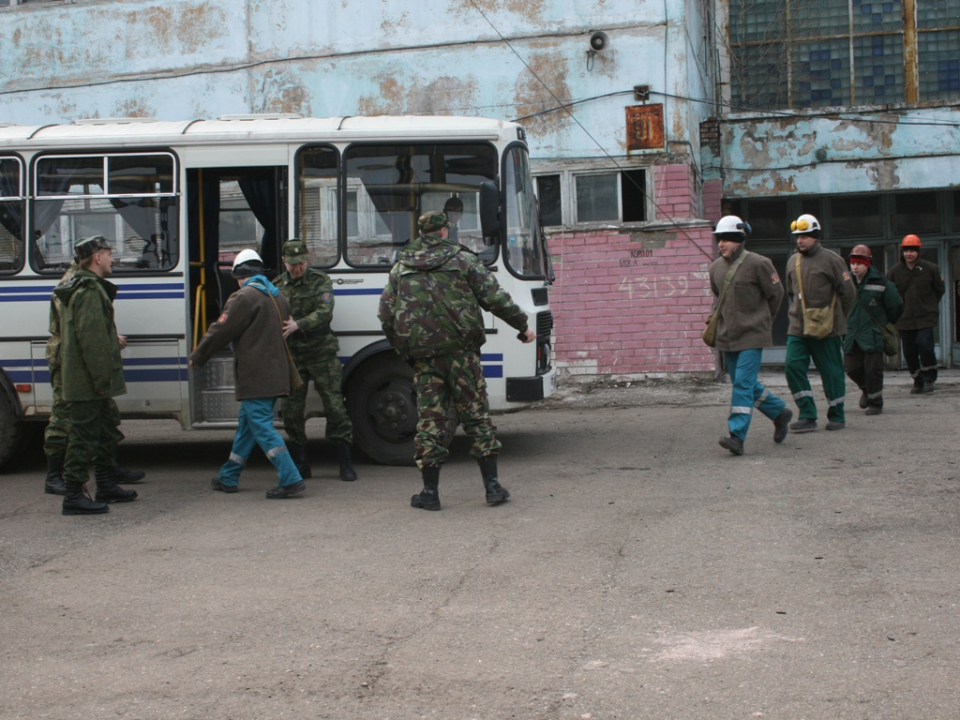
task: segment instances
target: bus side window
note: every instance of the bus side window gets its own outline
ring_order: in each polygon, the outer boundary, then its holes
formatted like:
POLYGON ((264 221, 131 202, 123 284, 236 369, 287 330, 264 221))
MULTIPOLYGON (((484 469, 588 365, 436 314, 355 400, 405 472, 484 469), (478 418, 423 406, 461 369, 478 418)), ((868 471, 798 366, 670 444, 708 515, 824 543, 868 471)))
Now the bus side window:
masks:
POLYGON ((22 265, 24 253, 23 230, 24 205, 21 164, 18 158, 0 158, 0 273, 13 272, 19 270, 22 265))
POLYGON ((40 271, 60 271, 69 265, 73 255, 72 247, 77 238, 92 235, 102 235, 114 246, 115 271, 170 270, 179 261, 179 210, 174 156, 168 153, 118 154, 97 155, 41 156, 35 162, 35 201, 32 207, 32 217, 36 235, 33 241, 33 255, 40 271))

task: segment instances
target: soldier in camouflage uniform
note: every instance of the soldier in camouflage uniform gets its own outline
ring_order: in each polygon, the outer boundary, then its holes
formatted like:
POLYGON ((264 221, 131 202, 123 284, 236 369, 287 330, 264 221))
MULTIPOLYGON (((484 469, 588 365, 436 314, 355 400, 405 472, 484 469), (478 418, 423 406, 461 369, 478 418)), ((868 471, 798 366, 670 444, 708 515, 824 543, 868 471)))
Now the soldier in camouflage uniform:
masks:
POLYGON ((283 258, 286 271, 277 278, 275 285, 291 303, 292 315, 284 322, 284 334, 303 383, 302 387, 281 400, 281 410, 290 453, 304 479, 312 476, 306 453, 305 406, 309 379, 313 379, 316 390, 322 401, 326 419, 325 437, 337 444, 341 480, 353 481, 358 478, 352 466, 351 449, 353 427, 345 408, 342 393, 342 367, 338 356, 339 344, 330 327, 335 303, 332 283, 326 273, 308 266, 309 254, 306 244, 298 239, 291 239, 284 245, 283 258))
MULTIPOLYGON (((60 302, 55 293, 51 299, 49 327, 50 337, 47 343, 45 355, 50 373, 53 399, 50 416, 44 435, 44 451, 47 461, 47 474, 43 488, 47 494, 66 495, 66 489, 62 474, 69 433, 70 406, 63 401, 60 361, 61 331, 60 302)), ((145 476, 144 472, 131 470, 119 464, 116 450, 114 450, 116 465, 111 473, 115 482, 122 484, 140 482, 145 476)), ((114 448, 125 437, 119 429, 121 415, 113 398, 109 400, 114 430, 112 436, 114 448)), ((80 267, 74 260, 59 282, 57 289, 68 285, 80 267)), ((126 337, 119 336, 121 350, 126 346, 126 337)))
POLYGON ((114 321, 113 301, 118 288, 104 279, 112 270, 113 260, 110 246, 101 235, 77 239, 75 250, 79 268, 73 277, 54 291, 59 304, 60 346, 59 354, 63 401, 69 404, 69 429, 63 473, 65 488, 62 510, 64 515, 99 514, 109 511, 107 503, 133 501, 137 496, 136 491, 121 489, 111 475, 116 465, 114 457, 116 430, 114 397, 125 393, 120 341, 114 321), (95 502, 87 496, 84 489, 90 465, 94 465, 97 488, 95 502))
POLYGON ((533 342, 537 335, 528 326, 528 318, 472 251, 449 240, 449 224, 443 212, 429 212, 419 217, 420 239, 416 244, 403 250, 391 271, 380 301, 379 315, 384 333, 399 355, 413 365, 419 415, 415 445, 416 461, 423 478, 423 490, 411 498, 411 507, 440 511, 438 489, 440 468, 449 453, 442 440, 447 423, 447 408, 452 400, 465 431, 473 439, 471 455, 479 462, 488 504, 497 504, 509 498, 509 492, 498 483, 497 458, 500 448, 489 414, 489 407, 479 350, 486 338, 481 309, 492 313, 519 331, 523 342, 533 342))

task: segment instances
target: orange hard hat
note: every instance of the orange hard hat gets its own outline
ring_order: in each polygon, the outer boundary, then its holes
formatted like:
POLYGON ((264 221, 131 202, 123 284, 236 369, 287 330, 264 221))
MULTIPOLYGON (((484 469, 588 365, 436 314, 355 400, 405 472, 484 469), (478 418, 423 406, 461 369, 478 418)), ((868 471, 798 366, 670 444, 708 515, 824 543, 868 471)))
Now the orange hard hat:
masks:
POLYGON ((920 238, 914 234, 908 234, 902 239, 901 248, 910 247, 921 248, 922 246, 920 238))
POLYGON ((858 244, 851 250, 850 257, 862 257, 868 259, 872 259, 872 251, 867 245, 863 244, 858 244))

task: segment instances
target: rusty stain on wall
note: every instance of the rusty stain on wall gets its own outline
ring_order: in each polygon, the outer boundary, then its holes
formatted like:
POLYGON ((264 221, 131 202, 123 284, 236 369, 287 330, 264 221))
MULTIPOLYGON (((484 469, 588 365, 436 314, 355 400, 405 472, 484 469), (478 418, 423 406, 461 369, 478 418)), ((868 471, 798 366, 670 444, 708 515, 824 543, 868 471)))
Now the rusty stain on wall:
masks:
POLYGON ((143 98, 136 98, 132 97, 118 104, 116 115, 118 117, 152 117, 154 113, 143 98))
POLYGON ((467 14, 477 14, 477 7, 487 15, 504 11, 519 15, 533 21, 538 20, 543 13, 547 0, 459 0, 452 4, 451 10, 458 11, 467 14))
MULTIPOLYGON (((564 56, 558 51, 534 54, 526 61, 536 77, 525 68, 520 74, 515 85, 514 97, 517 117, 522 117, 546 110, 556 108, 557 102, 550 93, 562 100, 571 97, 571 91, 567 83, 568 64, 564 56), (545 88, 543 82, 549 87, 550 91, 545 88)), ((555 110, 523 121, 525 129, 534 136, 545 135, 563 130, 572 122, 566 110, 555 110)))
MULTIPOLYGON (((225 36, 228 27, 225 17, 219 8, 212 8, 205 3, 194 7, 155 7, 129 14, 127 18, 127 24, 131 30, 131 35, 136 35, 136 29, 145 21, 152 29, 152 35, 158 45, 185 49, 193 53, 203 49, 204 44, 212 38, 225 36)), ((128 56, 137 49, 128 46, 128 56)))

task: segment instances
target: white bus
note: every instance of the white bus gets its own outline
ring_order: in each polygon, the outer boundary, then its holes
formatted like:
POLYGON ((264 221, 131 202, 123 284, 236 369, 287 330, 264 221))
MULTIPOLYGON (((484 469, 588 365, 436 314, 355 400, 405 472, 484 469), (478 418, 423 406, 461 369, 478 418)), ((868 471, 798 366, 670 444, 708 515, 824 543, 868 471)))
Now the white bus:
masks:
MULTIPOLYGON (((387 346, 377 316, 379 296, 398 251, 417 234, 416 218, 425 211, 440 210, 451 196, 461 199, 465 213, 452 233, 460 243, 476 251, 531 319, 538 341, 522 345, 511 328, 488 314, 482 358, 493 411, 516 409, 552 394, 555 378, 549 345, 553 323, 548 294, 552 273, 536 206, 523 129, 518 124, 488 119, 419 116, 311 118, 288 115, 255 115, 177 122, 136 119, 106 119, 34 127, 0 124, 0 466, 24 446, 24 434, 43 427, 53 398, 44 356, 51 292, 70 262, 75 238, 100 233, 114 244, 117 326, 129 343, 123 354, 127 394, 116 399, 125 418, 177 418, 184 429, 225 428, 235 425, 239 404, 234 401, 232 358, 227 352, 191 374, 186 359, 237 284, 229 275, 233 258, 244 247, 259 251, 272 277, 282 270, 281 245, 288 237, 301 237, 311 250, 311 264, 330 273, 337 297, 333 327, 339 337, 346 403, 355 426, 355 444, 374 461, 394 464, 410 462, 417 415, 409 367, 387 346)), ((308 414, 322 416, 320 400, 310 389, 308 414)))

